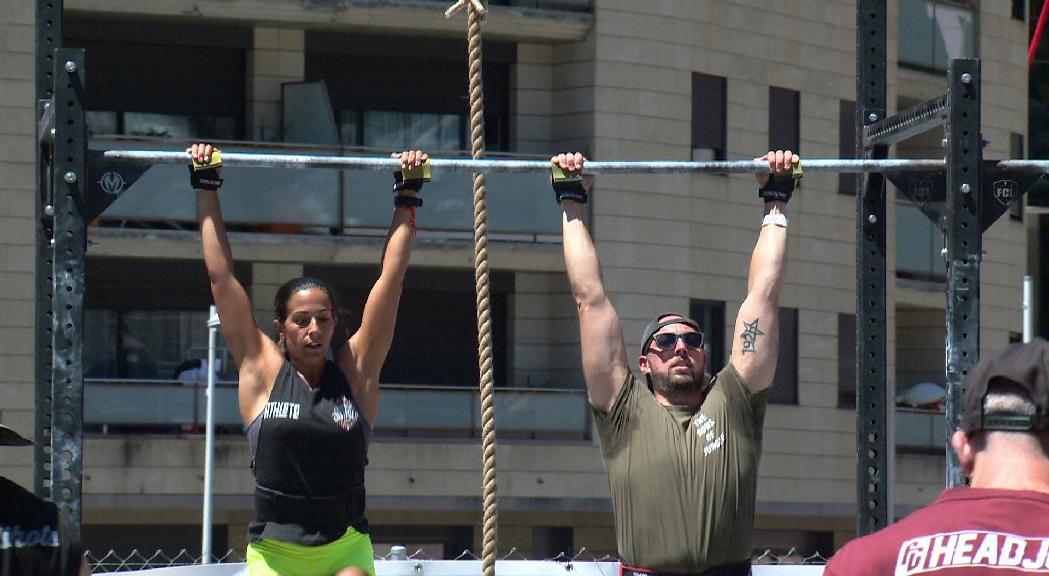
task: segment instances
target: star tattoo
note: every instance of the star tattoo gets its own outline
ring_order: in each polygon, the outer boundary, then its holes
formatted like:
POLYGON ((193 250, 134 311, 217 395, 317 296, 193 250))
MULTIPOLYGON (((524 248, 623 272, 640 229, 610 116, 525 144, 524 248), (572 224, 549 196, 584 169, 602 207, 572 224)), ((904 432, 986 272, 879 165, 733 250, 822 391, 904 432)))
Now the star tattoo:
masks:
POLYGON ((744 320, 744 329, 740 336, 743 346, 741 352, 743 354, 750 352, 756 352, 756 343, 758 336, 766 334, 758 328, 758 325, 760 318, 756 318, 753 322, 748 323, 744 320))

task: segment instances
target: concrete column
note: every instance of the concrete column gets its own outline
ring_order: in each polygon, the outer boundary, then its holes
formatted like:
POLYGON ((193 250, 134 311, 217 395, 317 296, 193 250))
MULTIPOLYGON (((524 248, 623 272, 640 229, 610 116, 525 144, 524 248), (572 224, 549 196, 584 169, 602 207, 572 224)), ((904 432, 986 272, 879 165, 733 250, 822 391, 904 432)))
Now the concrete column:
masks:
POLYGON ((253 47, 247 54, 247 139, 263 141, 278 141, 281 137, 281 87, 283 83, 302 81, 304 77, 305 58, 304 53, 304 31, 291 29, 255 27, 253 47))
POLYGON ((282 284, 293 278, 303 275, 303 266, 299 264, 262 262, 252 262, 252 283, 250 289, 250 294, 257 323, 264 332, 273 336, 273 304, 275 295, 282 284))
POLYGON ((551 152, 551 124, 554 118, 551 114, 553 102, 552 80, 553 68, 551 63, 554 46, 546 45, 518 44, 517 61, 512 69, 511 80, 512 136, 514 140, 514 149, 521 153, 547 154, 551 152))

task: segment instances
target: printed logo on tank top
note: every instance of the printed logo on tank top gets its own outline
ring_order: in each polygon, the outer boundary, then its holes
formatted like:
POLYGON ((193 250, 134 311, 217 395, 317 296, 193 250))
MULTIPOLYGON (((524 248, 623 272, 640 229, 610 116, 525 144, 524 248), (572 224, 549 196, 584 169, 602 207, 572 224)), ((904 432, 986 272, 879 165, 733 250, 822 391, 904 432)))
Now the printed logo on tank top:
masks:
POLYGON ((27 530, 17 523, 13 525, 0 525, 0 549, 8 549, 35 546, 56 547, 60 545, 58 532, 48 524, 39 528, 27 530))
POLYGON ((333 421, 344 430, 351 430, 355 425, 358 420, 359 416, 357 409, 346 397, 340 397, 335 404, 333 412, 333 421))
POLYGON ((716 424, 714 420, 701 413, 692 420, 697 435, 702 437, 706 443, 703 449, 703 455, 707 456, 719 449, 723 446, 725 438, 724 431, 719 432, 716 428, 716 424))
POLYGON ((902 543, 894 572, 896 576, 906 576, 931 572, 952 568, 975 567, 1012 570, 1028 573, 1049 574, 1049 538, 1033 538, 998 532, 977 530, 944 533, 913 538, 902 543))
POLYGON ((300 412, 300 403, 283 401, 271 401, 266 404, 263 414, 263 419, 287 419, 298 420, 300 412))

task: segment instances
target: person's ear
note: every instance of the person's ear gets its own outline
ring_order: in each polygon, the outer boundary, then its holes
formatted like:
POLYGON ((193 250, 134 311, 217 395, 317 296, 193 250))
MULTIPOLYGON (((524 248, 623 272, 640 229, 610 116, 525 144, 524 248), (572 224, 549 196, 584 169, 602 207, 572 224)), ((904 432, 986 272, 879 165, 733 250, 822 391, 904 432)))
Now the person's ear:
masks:
POLYGON ((640 356, 638 361, 641 372, 648 375, 651 371, 646 355, 640 356))
POLYGON ((951 444, 959 460, 963 473, 968 476, 971 476, 974 468, 975 456, 977 451, 971 438, 963 430, 956 430, 951 437, 951 444))

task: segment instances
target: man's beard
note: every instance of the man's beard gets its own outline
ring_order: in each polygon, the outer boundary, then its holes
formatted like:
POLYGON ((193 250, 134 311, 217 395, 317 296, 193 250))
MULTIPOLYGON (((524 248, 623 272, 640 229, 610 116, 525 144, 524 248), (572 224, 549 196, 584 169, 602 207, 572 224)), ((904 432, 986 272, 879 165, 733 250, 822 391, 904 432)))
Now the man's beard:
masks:
POLYGON ((697 372, 695 366, 691 366, 688 373, 671 372, 670 370, 660 373, 650 372, 649 376, 653 390, 664 396, 672 397, 690 394, 703 389, 704 381, 703 372, 697 372))

